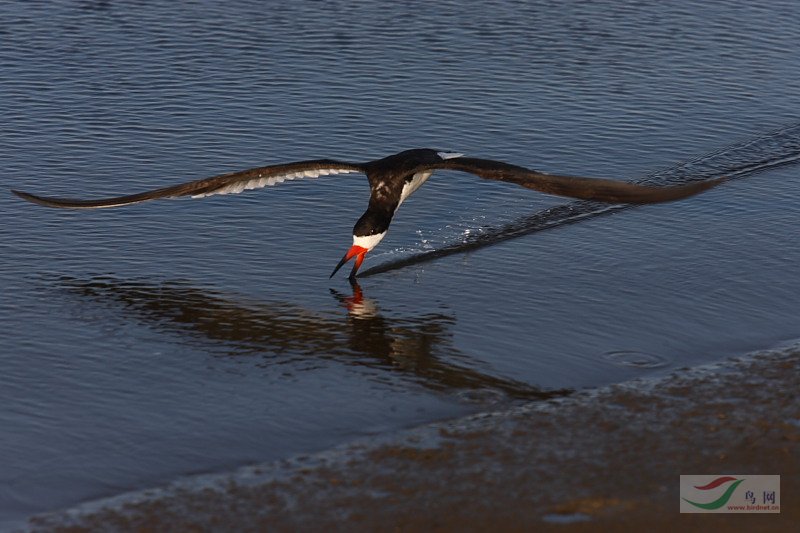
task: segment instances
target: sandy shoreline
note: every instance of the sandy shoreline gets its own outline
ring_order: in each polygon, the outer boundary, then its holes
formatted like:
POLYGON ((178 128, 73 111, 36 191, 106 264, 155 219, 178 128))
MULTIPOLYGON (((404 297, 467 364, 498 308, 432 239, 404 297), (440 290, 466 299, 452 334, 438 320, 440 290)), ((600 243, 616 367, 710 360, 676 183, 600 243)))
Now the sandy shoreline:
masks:
POLYGON ((129 494, 32 519, 28 528, 35 531, 163 531, 167 530, 308 531, 322 530, 417 531, 486 530, 521 531, 664 530, 703 530, 792 531, 800 521, 800 343, 702 367, 681 370, 659 379, 631 381, 559 399, 422 427, 410 431, 351 444, 311 456, 241 469, 233 473, 186 479, 168 487, 129 494), (781 474, 781 515, 679 515, 679 474, 781 474))

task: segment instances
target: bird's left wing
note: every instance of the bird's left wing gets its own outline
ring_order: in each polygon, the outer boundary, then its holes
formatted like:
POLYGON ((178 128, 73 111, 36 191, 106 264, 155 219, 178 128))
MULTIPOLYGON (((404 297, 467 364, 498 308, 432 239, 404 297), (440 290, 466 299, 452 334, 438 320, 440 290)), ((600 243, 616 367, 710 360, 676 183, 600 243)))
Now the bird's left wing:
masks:
POLYGON ((142 202, 155 199, 188 196, 199 198, 213 195, 238 193, 247 190, 270 186, 290 180, 345 173, 364 172, 363 165, 324 159, 320 159, 268 166, 230 173, 131 195, 92 200, 43 197, 20 191, 12 190, 17 196, 37 204, 51 207, 84 209, 113 207, 142 202))
POLYGON ((682 185, 666 186, 651 186, 606 179, 555 175, 534 171, 523 167, 485 159, 458 157, 432 164, 427 168, 436 169, 449 169, 462 171, 474 174, 482 178, 515 183, 524 187, 550 194, 582 199, 614 203, 636 203, 640 204, 665 202, 677 200, 691 196, 715 186, 722 182, 726 178, 721 178, 682 185))

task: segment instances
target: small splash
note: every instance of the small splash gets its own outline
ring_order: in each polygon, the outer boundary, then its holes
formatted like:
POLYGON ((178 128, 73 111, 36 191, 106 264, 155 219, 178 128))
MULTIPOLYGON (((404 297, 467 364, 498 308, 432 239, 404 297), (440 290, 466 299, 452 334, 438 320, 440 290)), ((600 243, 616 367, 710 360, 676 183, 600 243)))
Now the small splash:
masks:
POLYGON ((604 354, 603 359, 618 366, 645 369, 661 368, 667 365, 669 361, 664 357, 644 352, 621 350, 619 351, 611 351, 604 354))
POLYGON ((418 238, 418 248, 423 251, 428 250, 432 250, 434 247, 434 243, 431 239, 429 234, 420 230, 415 230, 418 238))

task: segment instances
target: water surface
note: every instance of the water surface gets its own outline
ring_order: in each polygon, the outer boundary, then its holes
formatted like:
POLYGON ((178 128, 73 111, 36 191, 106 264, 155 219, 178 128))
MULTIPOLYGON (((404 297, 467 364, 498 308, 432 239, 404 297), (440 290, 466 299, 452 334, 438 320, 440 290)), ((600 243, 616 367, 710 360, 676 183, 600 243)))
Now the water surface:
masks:
POLYGON ((42 209, 0 192, 0 525, 90 499, 167 482, 176 477, 319 450, 364 435, 386 433, 424 422, 690 366, 797 338, 800 248, 797 237, 800 140, 800 69, 797 3, 626 3, 495 2, 466 7, 461 3, 316 3, 132 3, 59 1, 0 5, 0 185, 59 196, 99 196, 135 192, 252 166, 318 157, 369 160, 415 146, 452 150, 554 172, 668 183, 728 175, 736 179, 698 197, 677 203, 624 209, 562 199, 454 173, 438 173, 399 212, 388 236, 364 264, 373 271, 353 289, 343 277, 326 277, 349 245, 352 225, 365 207, 368 191, 363 176, 330 177, 232 196, 148 203, 117 210, 74 212, 42 209))

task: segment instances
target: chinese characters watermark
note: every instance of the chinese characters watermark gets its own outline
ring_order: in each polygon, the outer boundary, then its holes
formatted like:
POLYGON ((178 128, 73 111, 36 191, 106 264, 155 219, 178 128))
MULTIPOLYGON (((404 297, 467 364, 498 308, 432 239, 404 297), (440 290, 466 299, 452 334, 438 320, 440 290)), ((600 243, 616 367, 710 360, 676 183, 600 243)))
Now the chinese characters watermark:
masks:
POLYGON ((780 475, 680 475, 680 513, 780 513, 780 475))

